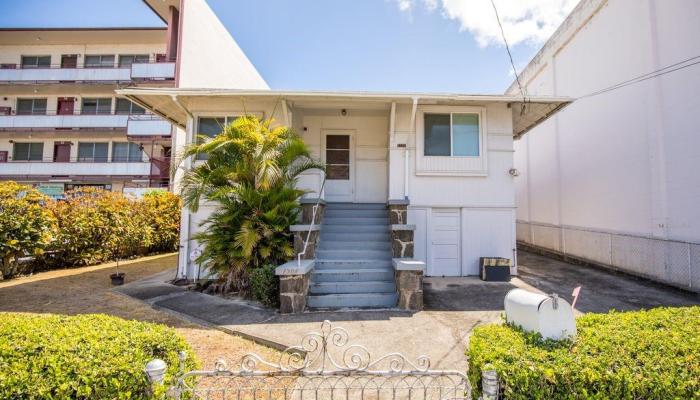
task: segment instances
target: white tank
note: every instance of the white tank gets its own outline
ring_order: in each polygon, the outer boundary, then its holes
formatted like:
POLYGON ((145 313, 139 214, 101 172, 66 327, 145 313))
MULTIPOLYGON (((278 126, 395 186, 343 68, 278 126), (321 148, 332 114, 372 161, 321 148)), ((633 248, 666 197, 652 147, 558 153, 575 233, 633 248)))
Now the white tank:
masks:
POLYGON ((504 304, 507 322, 519 326, 526 331, 539 333, 545 338, 559 340, 568 338, 573 339, 576 335, 576 325, 572 307, 569 303, 555 295, 549 296, 516 288, 508 292, 504 300, 504 304))

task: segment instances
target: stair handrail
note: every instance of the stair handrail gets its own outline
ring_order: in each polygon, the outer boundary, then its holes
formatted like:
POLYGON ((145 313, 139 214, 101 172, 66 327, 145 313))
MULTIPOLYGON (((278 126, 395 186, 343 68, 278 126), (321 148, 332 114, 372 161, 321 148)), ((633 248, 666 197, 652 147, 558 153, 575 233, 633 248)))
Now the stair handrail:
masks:
POLYGON ((321 198, 325 186, 326 180, 326 175, 324 172, 322 184, 318 193, 318 197, 316 202, 312 209, 312 214, 311 221, 306 237, 302 251, 297 254, 297 266, 301 269, 301 262, 302 256, 306 254, 312 231, 315 224, 316 217, 318 208, 322 199, 321 198))

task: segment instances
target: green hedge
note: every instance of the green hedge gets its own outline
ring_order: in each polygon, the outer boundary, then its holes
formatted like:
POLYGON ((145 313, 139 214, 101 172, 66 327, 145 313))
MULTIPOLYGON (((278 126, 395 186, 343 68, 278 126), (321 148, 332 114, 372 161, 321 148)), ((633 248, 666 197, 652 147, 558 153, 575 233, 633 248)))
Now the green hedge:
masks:
POLYGON ((507 325, 490 325, 476 328, 470 340, 469 355, 469 377, 476 395, 480 395, 482 367, 490 364, 498 373, 505 399, 700 399, 700 307, 681 308, 657 308, 646 311, 602 314, 587 314, 577 319, 578 338, 573 342, 543 341, 539 335, 529 334, 507 325))
POLYGON ((115 259, 150 253, 176 251, 178 246, 181 202, 178 196, 168 192, 149 192, 141 199, 128 198, 121 193, 92 188, 85 188, 67 192, 64 200, 57 201, 50 199, 31 187, 11 182, 0 182, 0 253, 3 278, 10 278, 16 275, 47 269, 89 265, 115 259), (19 258, 33 256, 35 261, 29 263, 20 263, 19 258))
POLYGON ((268 307, 279 307, 279 294, 280 280, 275 274, 276 265, 269 264, 264 266, 252 269, 250 273, 250 284, 252 297, 268 307))
MULTIPOLYGON (((169 364, 165 382, 172 382, 173 376, 177 371, 179 350, 187 351, 189 356, 186 362, 188 370, 197 366, 186 343, 174 330, 163 325, 126 320, 102 315, 65 316, 0 313, 0 399, 142 399, 151 398, 148 394, 149 383, 143 371, 146 363, 154 358, 161 358, 169 364)), ((165 387, 160 387, 156 394, 161 396, 165 387)))

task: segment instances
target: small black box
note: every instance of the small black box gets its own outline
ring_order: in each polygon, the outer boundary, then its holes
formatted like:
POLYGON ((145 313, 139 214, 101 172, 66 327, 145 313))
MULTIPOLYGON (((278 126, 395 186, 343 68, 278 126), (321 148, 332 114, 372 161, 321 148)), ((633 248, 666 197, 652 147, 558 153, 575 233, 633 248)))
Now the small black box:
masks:
POLYGON ((480 276, 483 281, 491 281, 510 282, 510 268, 512 264, 511 259, 496 257, 480 257, 480 276))

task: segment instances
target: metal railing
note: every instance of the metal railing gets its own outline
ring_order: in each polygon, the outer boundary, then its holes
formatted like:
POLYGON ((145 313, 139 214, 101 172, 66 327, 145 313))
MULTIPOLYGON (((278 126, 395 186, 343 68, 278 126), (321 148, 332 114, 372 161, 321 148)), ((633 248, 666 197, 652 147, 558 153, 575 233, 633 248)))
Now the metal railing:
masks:
POLYGON ((101 163, 147 163, 151 161, 140 159, 129 159, 128 157, 122 158, 98 157, 70 157, 66 159, 62 159, 55 157, 43 157, 39 159, 14 159, 13 157, 9 157, 8 162, 11 163, 101 163))
POLYGON ((316 221, 316 217, 319 206, 322 199, 323 191, 325 186, 326 180, 326 174, 324 173, 323 180, 320 189, 318 193, 318 197, 316 202, 312 209, 312 215, 310 225, 306 237, 302 251, 298 253, 297 258, 297 266, 301 268, 301 262, 302 256, 306 254, 312 231, 316 221))
POLYGON ((29 70, 52 69, 130 69, 133 64, 157 64, 172 63, 176 62, 176 59, 172 58, 173 59, 141 61, 134 61, 130 63, 122 63, 116 62, 108 64, 88 64, 68 66, 61 64, 37 65, 38 66, 30 65, 24 65, 20 63, 1 63, 0 69, 13 70, 29 70))
POLYGON ((24 111, 14 110, 13 114, 0 116, 66 116, 77 115, 90 116, 113 115, 140 116, 152 116, 159 119, 161 118, 152 113, 144 112, 137 112, 113 110, 97 111, 90 111, 75 109, 69 112, 59 110, 39 109, 41 110, 24 111))
MULTIPOLYGON (((327 320, 321 324, 321 331, 305 334, 297 346, 288 347, 275 361, 267 360, 256 354, 250 353, 235 361, 238 368, 230 368, 224 359, 217 360, 213 370, 184 371, 186 354, 180 355, 180 371, 166 393, 170 399, 301 399, 335 399, 339 400, 362 399, 404 399, 423 400, 472 399, 471 386, 465 373, 457 370, 430 370, 431 363, 430 358, 424 355, 411 359, 400 353, 391 353, 374 358, 367 348, 358 344, 351 344, 349 333, 343 328, 334 326, 327 320)), ((161 360, 151 360, 144 371, 152 384, 163 384, 167 364, 161 360)))

